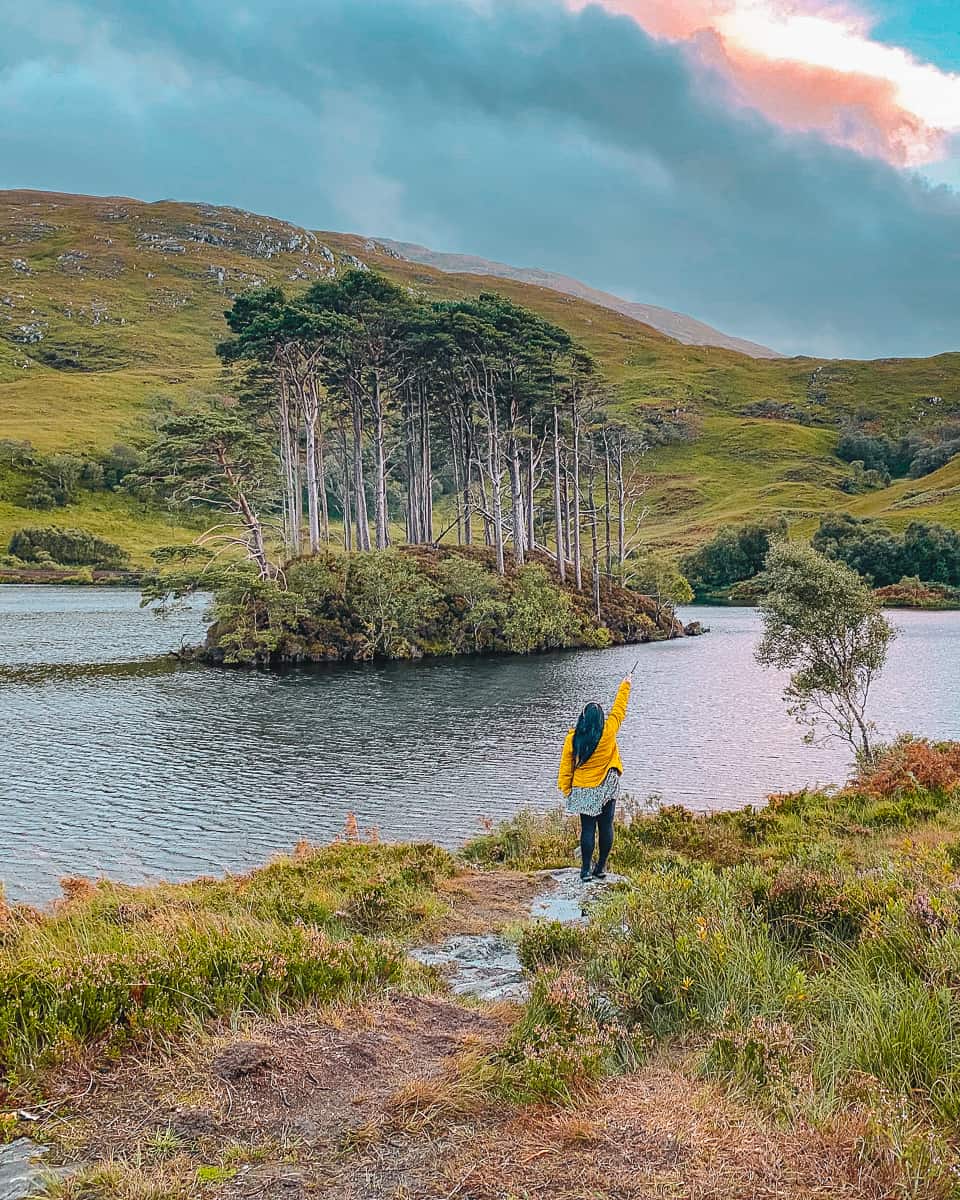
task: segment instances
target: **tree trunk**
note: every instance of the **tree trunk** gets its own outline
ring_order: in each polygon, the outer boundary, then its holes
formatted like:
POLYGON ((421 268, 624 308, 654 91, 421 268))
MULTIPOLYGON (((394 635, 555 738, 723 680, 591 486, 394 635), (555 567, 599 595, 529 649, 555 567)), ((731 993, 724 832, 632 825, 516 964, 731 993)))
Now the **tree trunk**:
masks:
POLYGON ((582 591, 581 519, 580 456, 580 417, 576 399, 572 403, 573 437, 573 527, 572 531, 573 545, 574 577, 577 590, 582 591))
POLYGON ((385 427, 382 387, 379 370, 374 374, 374 435, 376 466, 375 516, 376 532, 376 544, 378 549, 385 549, 389 544, 386 481, 386 460, 385 427))
POLYGON ((623 438, 621 433, 618 437, 617 448, 617 467, 616 474, 618 505, 618 559, 620 582, 623 584, 626 552, 625 537, 625 486, 623 466, 623 438))
POLYGON ((426 390, 421 383, 420 390, 420 425, 422 470, 421 475, 422 496, 423 500, 422 518, 424 541, 428 543, 433 542, 433 486, 430 399, 426 390))
POLYGON ((472 481, 474 454, 474 433, 470 415, 465 415, 464 420, 464 464, 463 487, 464 523, 464 544, 470 546, 472 542, 473 511, 472 506, 472 481))
POLYGON ((496 556, 497 571, 501 575, 505 574, 502 505, 501 496, 501 487, 502 471, 500 459, 501 455, 496 403, 489 405, 487 428, 487 470, 491 485, 493 534, 496 556))
POLYGON ((607 432, 605 428, 602 435, 603 439, 603 473, 604 495, 605 547, 605 567, 608 578, 612 578, 612 539, 611 516, 611 489, 610 452, 607 432))
POLYGON ((598 513, 595 497, 595 461, 593 444, 589 451, 588 500, 590 515, 592 580, 594 611, 597 621, 601 622, 600 585, 600 557, 598 527, 598 513))
POLYGON ((457 545, 463 545, 463 502, 462 469, 457 417, 451 404, 448 410, 448 420, 450 435, 451 463, 453 468, 454 486, 454 494, 457 516, 457 545))
POLYGON ((554 507, 556 542, 556 560, 559 577, 562 582, 566 580, 566 565, 563 541, 564 533, 560 472, 559 416, 557 406, 553 405, 553 463, 554 507))
POLYGON ((291 558, 299 555, 299 528, 296 523, 296 508, 294 483, 293 440, 291 433, 291 425, 292 417, 288 382, 284 366, 279 366, 280 398, 278 416, 278 423, 284 490, 284 542, 288 554, 291 558))
POLYGON ((303 491, 301 461, 300 432, 299 425, 296 421, 292 427, 293 474, 294 490, 294 519, 296 530, 297 555, 301 554, 302 544, 302 533, 304 520, 303 501, 303 491))
POLYGON ((342 510, 344 551, 349 554, 352 550, 352 530, 351 526, 352 518, 351 491, 350 481, 351 467, 346 426, 342 422, 339 427, 341 443, 342 463, 342 510))
POLYGON ((362 551, 371 549, 368 515, 367 511, 363 459, 363 426, 362 411, 357 397, 352 397, 354 481, 354 499, 357 548, 362 551))
POLYGON ((571 539, 572 517, 572 496, 569 484, 569 453, 564 449, 562 459, 561 481, 562 485, 562 499, 564 519, 563 525, 564 535, 564 557, 567 564, 572 564, 572 544, 571 539))
POLYGON ((534 496, 535 456, 534 447, 534 422, 531 414, 528 427, 527 483, 526 505, 527 523, 527 547, 532 551, 536 544, 534 496))
POLYGON ((321 506, 321 530, 324 543, 330 543, 330 532, 329 509, 327 491, 323 427, 318 415, 317 431, 318 486, 321 506))
POLYGON ((524 565, 525 529, 521 481, 521 474, 518 442, 513 428, 511 428, 508 438, 508 466, 511 495, 511 516, 514 547, 514 559, 517 566, 524 565))
POLYGON ((312 554, 318 553, 320 546, 320 522, 318 494, 316 431, 317 422, 316 395, 312 380, 307 380, 302 388, 305 441, 309 538, 310 550, 312 554))
POLYGON ((420 541, 418 525, 418 496, 417 471, 414 454, 414 427, 412 407, 412 400, 408 390, 404 394, 403 409, 404 451, 407 484, 405 502, 406 539, 409 544, 416 544, 420 541))
POLYGON ((229 480, 234 489, 236 507, 247 532, 249 553, 257 567, 260 580, 268 580, 274 578, 275 573, 267 558, 262 527, 259 517, 248 500, 243 490, 239 479, 228 464, 226 453, 221 447, 215 451, 221 470, 229 480))
POLYGON ((482 506, 483 510, 484 536, 484 544, 489 547, 494 545, 493 526, 493 520, 489 515, 491 506, 487 491, 486 482, 486 478, 481 467, 479 474, 479 480, 482 506))

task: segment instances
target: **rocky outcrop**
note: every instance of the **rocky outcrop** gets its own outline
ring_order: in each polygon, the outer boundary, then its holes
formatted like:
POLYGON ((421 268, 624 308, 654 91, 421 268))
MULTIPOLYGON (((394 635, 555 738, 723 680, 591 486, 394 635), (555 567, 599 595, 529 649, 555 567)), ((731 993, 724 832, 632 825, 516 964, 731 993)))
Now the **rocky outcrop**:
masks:
POLYGON ((43 1163, 48 1149, 26 1138, 21 1138, 5 1146, 0 1146, 0 1200, 26 1200, 47 1194, 47 1186, 52 1180, 65 1178, 73 1172, 67 1168, 53 1168, 43 1163))

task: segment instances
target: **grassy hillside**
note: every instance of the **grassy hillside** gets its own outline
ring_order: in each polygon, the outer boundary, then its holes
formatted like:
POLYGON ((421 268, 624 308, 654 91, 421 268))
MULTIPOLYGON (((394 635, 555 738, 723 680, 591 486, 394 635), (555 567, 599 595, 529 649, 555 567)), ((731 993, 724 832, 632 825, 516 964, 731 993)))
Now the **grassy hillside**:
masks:
MULTIPOLYGON (((653 448, 644 465, 651 478, 650 540, 686 548, 700 542, 721 524, 776 510, 812 526, 818 513, 843 508, 901 525, 920 517, 960 524, 960 461, 931 476, 853 498, 837 489, 845 467, 831 454, 842 419, 865 412, 891 425, 908 425, 960 409, 960 353, 924 360, 886 360, 868 363, 753 359, 726 349, 683 345, 630 318, 573 297, 513 280, 447 274, 398 258, 358 236, 309 232, 270 218, 204 205, 7 191, 0 194, 0 440, 30 441, 41 452, 100 449, 145 437, 157 401, 223 388, 214 346, 224 333, 222 314, 235 293, 260 283, 279 283, 292 290, 361 261, 427 296, 452 298, 494 288, 567 328, 597 355, 614 387, 614 405, 628 417, 670 418, 679 410, 694 440, 653 448), (779 419, 751 416, 761 403, 779 419)), ((192 532, 130 500, 103 493, 89 494, 69 508, 38 512, 22 507, 24 481, 0 466, 0 546, 18 524, 77 524, 122 543, 141 559, 152 544, 188 538, 192 532)))

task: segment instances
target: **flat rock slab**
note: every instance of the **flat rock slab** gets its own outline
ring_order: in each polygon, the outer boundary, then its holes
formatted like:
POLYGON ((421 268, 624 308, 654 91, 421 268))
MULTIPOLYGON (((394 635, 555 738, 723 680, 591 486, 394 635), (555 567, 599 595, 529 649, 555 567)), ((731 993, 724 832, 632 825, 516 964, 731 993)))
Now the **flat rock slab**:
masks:
POLYGON ((527 986, 515 945, 501 936, 493 934, 481 935, 461 935, 446 939, 442 944, 413 950, 410 956, 425 965, 439 967, 448 976, 453 994, 491 1001, 524 999, 527 986))
MULTIPOLYGON (((514 943, 498 934, 470 935, 465 934, 452 937, 437 945, 419 948, 411 952, 411 957, 422 964, 440 968, 448 978, 453 994, 489 1001, 522 1000, 528 995, 529 985, 514 943)), ((532 902, 530 914, 533 920, 577 924, 586 922, 585 909, 613 884, 621 880, 622 876, 608 875, 604 881, 582 882, 577 868, 541 872, 545 886, 532 902)))
POLYGON ((72 1172, 67 1168, 52 1168, 44 1165, 42 1161, 48 1150, 26 1138, 21 1138, 5 1146, 0 1146, 0 1200, 26 1200, 43 1194, 51 1177, 64 1178, 72 1172))
POLYGON ((565 868, 556 870, 540 872, 544 879, 551 882, 534 900, 531 907, 531 916, 534 920, 553 921, 563 924, 581 924, 585 922, 587 908, 614 885, 624 881, 624 877, 609 872, 604 879, 585 882, 581 880, 578 868, 565 868))

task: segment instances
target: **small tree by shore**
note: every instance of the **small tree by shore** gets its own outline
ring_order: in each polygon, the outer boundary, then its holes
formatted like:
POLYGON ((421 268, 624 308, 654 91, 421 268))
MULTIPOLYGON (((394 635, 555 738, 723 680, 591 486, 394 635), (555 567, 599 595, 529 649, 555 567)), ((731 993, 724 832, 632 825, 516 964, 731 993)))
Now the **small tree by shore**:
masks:
POLYGON ((792 716, 809 729, 805 740, 838 740, 850 745, 860 766, 870 766, 875 758, 874 729, 866 714, 870 689, 886 662, 889 645, 896 635, 868 586, 844 564, 825 558, 807 545, 779 543, 770 550, 761 580, 764 592, 759 606, 765 629, 755 657, 763 665, 791 671, 791 678, 783 694, 792 716))

